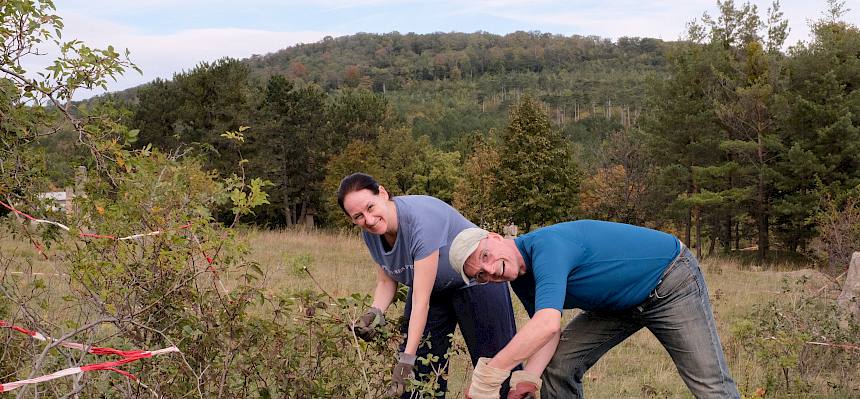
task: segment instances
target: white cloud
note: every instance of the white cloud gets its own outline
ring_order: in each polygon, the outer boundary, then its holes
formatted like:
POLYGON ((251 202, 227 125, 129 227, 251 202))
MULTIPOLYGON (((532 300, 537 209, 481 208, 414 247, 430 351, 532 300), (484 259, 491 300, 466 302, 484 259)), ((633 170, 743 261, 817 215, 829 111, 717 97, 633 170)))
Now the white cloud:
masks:
MULTIPOLYGON (((254 54, 267 54, 300 43, 310 43, 318 41, 327 35, 337 36, 342 34, 334 32, 305 31, 287 32, 231 28, 190 29, 168 34, 144 34, 130 27, 109 21, 73 13, 64 15, 64 40, 79 39, 91 47, 102 48, 112 44, 118 51, 129 48, 131 60, 143 71, 143 75, 133 71, 128 71, 115 82, 110 84, 109 91, 116 91, 142 84, 157 78, 171 79, 174 73, 190 69, 203 61, 213 61, 223 57, 246 58, 254 54)), ((79 99, 102 93, 103 89, 90 92, 80 92, 75 96, 79 99)), ((50 60, 51 56, 44 56, 39 61, 46 62, 50 60)))

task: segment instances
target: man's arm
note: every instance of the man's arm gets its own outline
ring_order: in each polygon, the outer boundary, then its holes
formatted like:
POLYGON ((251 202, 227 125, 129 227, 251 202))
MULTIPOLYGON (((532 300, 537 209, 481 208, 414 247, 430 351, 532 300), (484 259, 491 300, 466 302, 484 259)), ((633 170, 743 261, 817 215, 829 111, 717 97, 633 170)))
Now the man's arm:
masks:
POLYGON ((525 371, 537 376, 540 376, 550 361, 556 350, 560 339, 560 333, 555 333, 546 344, 530 357, 528 359, 526 364, 523 369, 525 371))
POLYGON ((554 352, 560 335, 561 323, 561 312, 556 309, 540 309, 534 315, 501 351, 489 361, 488 366, 499 369, 510 370, 536 354, 535 366, 540 365, 542 370, 546 365, 554 352))

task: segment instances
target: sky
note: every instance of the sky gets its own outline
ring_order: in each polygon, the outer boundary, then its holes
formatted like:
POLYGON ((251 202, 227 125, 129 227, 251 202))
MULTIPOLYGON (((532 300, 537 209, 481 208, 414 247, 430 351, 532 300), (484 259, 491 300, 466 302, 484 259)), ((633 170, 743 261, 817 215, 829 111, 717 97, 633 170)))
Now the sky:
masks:
MULTIPOLYGON (((300 43, 313 43, 328 35, 334 37, 362 32, 381 33, 397 31, 401 33, 464 32, 484 31, 501 34, 522 30, 567 35, 594 35, 615 39, 622 37, 651 37, 674 41, 684 35, 686 23, 700 18, 704 12, 717 16, 716 0, 442 0, 163 0, 55 0, 57 12, 64 20, 63 40, 78 39, 92 46, 102 48, 110 44, 119 49, 129 49, 132 59, 144 72, 129 71, 110 85, 108 91, 122 90, 159 78, 170 79, 175 73, 190 69, 202 61, 212 61, 222 57, 246 58, 256 54, 266 54, 300 43)), ((783 0, 780 5, 790 26, 789 45, 809 38, 809 21, 819 19, 826 7, 825 0, 783 0)), ((852 9, 843 17, 850 23, 860 26, 860 10, 852 9)), ((772 1, 752 0, 763 18, 772 1)), ((75 99, 85 98, 105 91, 79 92, 75 99)), ((853 0, 846 3, 850 9, 853 0)))

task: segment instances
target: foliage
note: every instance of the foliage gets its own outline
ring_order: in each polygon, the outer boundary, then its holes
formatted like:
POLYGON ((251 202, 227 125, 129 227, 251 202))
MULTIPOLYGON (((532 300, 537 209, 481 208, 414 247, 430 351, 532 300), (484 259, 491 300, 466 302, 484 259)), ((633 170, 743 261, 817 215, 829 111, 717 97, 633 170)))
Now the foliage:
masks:
POLYGON ((812 249, 820 261, 824 270, 832 274, 836 275, 848 269, 853 252, 860 251, 860 206, 855 198, 849 197, 841 207, 835 199, 825 196, 822 200, 821 209, 816 219, 816 224, 819 235, 813 242, 812 249))
POLYGON ((480 135, 476 138, 471 154, 464 164, 463 179, 457 184, 454 195, 453 206, 461 212, 464 216, 475 224, 491 231, 500 231, 505 221, 501 218, 500 210, 492 195, 498 182, 496 176, 500 161, 499 154, 493 142, 495 131, 489 131, 487 139, 480 135))
MULTIPOLYGON (((72 130, 89 154, 86 181, 63 220, 70 230, 42 223, 23 223, 16 214, 2 218, 2 230, 33 244, 57 275, 47 280, 33 273, 32 260, 15 253, 0 253, 0 318, 63 340, 118 349, 180 347, 181 353, 150 358, 121 367, 140 378, 128 381, 111 372, 93 372, 20 388, 18 397, 302 397, 378 397, 385 388, 399 337, 391 326, 376 343, 359 343, 351 328, 369 303, 369 296, 356 295, 338 299, 311 292, 272 294, 265 289, 266 274, 260 264, 244 259, 249 249, 237 240, 234 228, 240 217, 267 203, 266 181, 245 176, 246 161, 241 154, 248 129, 242 124, 217 134, 220 149, 233 152, 235 173, 224 179, 204 166, 212 160, 178 151, 164 152, 145 144, 135 150, 129 146, 138 138, 138 131, 121 124, 128 112, 107 102, 79 108, 70 103, 61 104, 75 89, 102 82, 130 64, 112 50, 92 50, 75 41, 63 47, 80 51, 81 59, 61 58, 39 82, 29 80, 17 60, 2 66, 3 123, 4 167, 7 154, 21 164, 3 177, 0 198, 30 214, 47 216, 36 199, 45 172, 38 157, 27 157, 39 138, 36 132, 57 132, 61 126, 72 130), (216 222, 213 213, 226 206, 232 209, 233 221, 228 227, 216 222), (46 102, 57 108, 61 121, 42 105, 46 102)), ((3 328, 4 347, 0 371, 3 382, 36 377, 64 368, 116 359, 63 349, 54 341, 40 347, 26 335, 3 328)), ((35 42, 57 38, 47 29, 38 38, 26 32, 34 26, 62 26, 60 18, 51 14, 52 3, 10 2, 1 7, 5 38, 30 41, 18 44, 25 54, 35 42)), ((205 129, 182 130, 210 134, 223 120, 216 116, 205 129)), ((431 386, 421 390, 433 395, 431 386)))
POLYGON ((780 194, 774 204, 778 233, 784 240, 802 248, 815 236, 815 213, 822 197, 843 198, 845 192, 860 184, 858 145, 860 141, 860 108, 857 71, 860 67, 855 57, 847 55, 860 52, 860 31, 857 27, 838 21, 840 11, 836 8, 833 15, 812 24, 813 39, 808 43, 803 43, 791 48, 787 67, 790 75, 785 95, 780 102, 779 127, 784 133, 787 151, 778 166, 781 177, 775 182, 780 194))
POLYGON ((521 102, 511 110, 508 128, 502 135, 502 143, 499 152, 499 165, 496 171, 496 184, 492 187, 494 200, 500 205, 502 217, 521 227, 526 233, 533 226, 539 226, 570 219, 578 205, 578 198, 580 171, 572 155, 572 149, 557 130, 553 129, 540 103, 528 96, 524 96, 521 102))
POLYGON ((801 292, 804 279, 793 282, 783 279, 783 296, 792 298, 788 303, 773 301, 759 305, 745 318, 735 323, 732 328, 733 335, 744 349, 738 356, 749 356, 754 363, 760 365, 763 372, 762 381, 752 380, 744 374, 736 375, 740 388, 751 395, 752 387, 764 387, 767 393, 776 397, 806 394, 810 388, 812 379, 824 379, 835 397, 842 395, 851 395, 850 388, 858 383, 856 365, 860 358, 860 351, 853 344, 860 341, 860 324, 831 300, 801 292))
POLYGON ((157 80, 141 88, 138 93, 138 100, 134 107, 134 116, 131 124, 141 132, 136 148, 150 145, 168 152, 180 151, 186 148, 193 148, 206 155, 206 168, 218 170, 223 177, 237 172, 239 156, 228 141, 221 139, 221 134, 225 131, 251 125, 252 100, 255 96, 255 88, 250 83, 250 71, 246 65, 234 59, 224 58, 211 63, 202 62, 190 71, 175 74, 172 81, 157 80))

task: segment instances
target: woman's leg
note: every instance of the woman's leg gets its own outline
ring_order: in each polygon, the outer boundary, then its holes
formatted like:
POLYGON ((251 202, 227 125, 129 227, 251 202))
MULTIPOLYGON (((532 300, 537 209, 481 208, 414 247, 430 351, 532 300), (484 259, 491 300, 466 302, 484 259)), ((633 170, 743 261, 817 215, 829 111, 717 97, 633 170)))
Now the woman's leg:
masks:
MULTIPOLYGON (((453 303, 459 325, 471 357, 474 366, 480 357, 492 357, 508 344, 516 333, 516 327, 508 283, 493 283, 495 284, 478 285, 456 290, 453 303)), ((502 387, 502 398, 506 397, 508 389, 507 380, 502 387)))
MULTIPOLYGON (((443 392, 442 399, 447 391, 447 381, 443 377, 447 372, 447 360, 444 356, 450 346, 449 334, 454 332, 456 325, 456 318, 450 295, 433 293, 430 299, 429 309, 422 342, 417 351, 418 358, 427 358, 429 354, 437 357, 438 361, 425 365, 420 360, 416 361, 415 368, 416 379, 423 382, 436 381, 439 385, 438 392, 443 392)), ((401 333, 405 337, 408 331, 409 317, 411 313, 411 289, 410 289, 404 313, 404 322, 401 326, 401 333)), ((410 398, 411 393, 407 392, 401 397, 405 399, 410 398)), ((405 338, 400 346, 400 351, 405 350, 405 338)))

